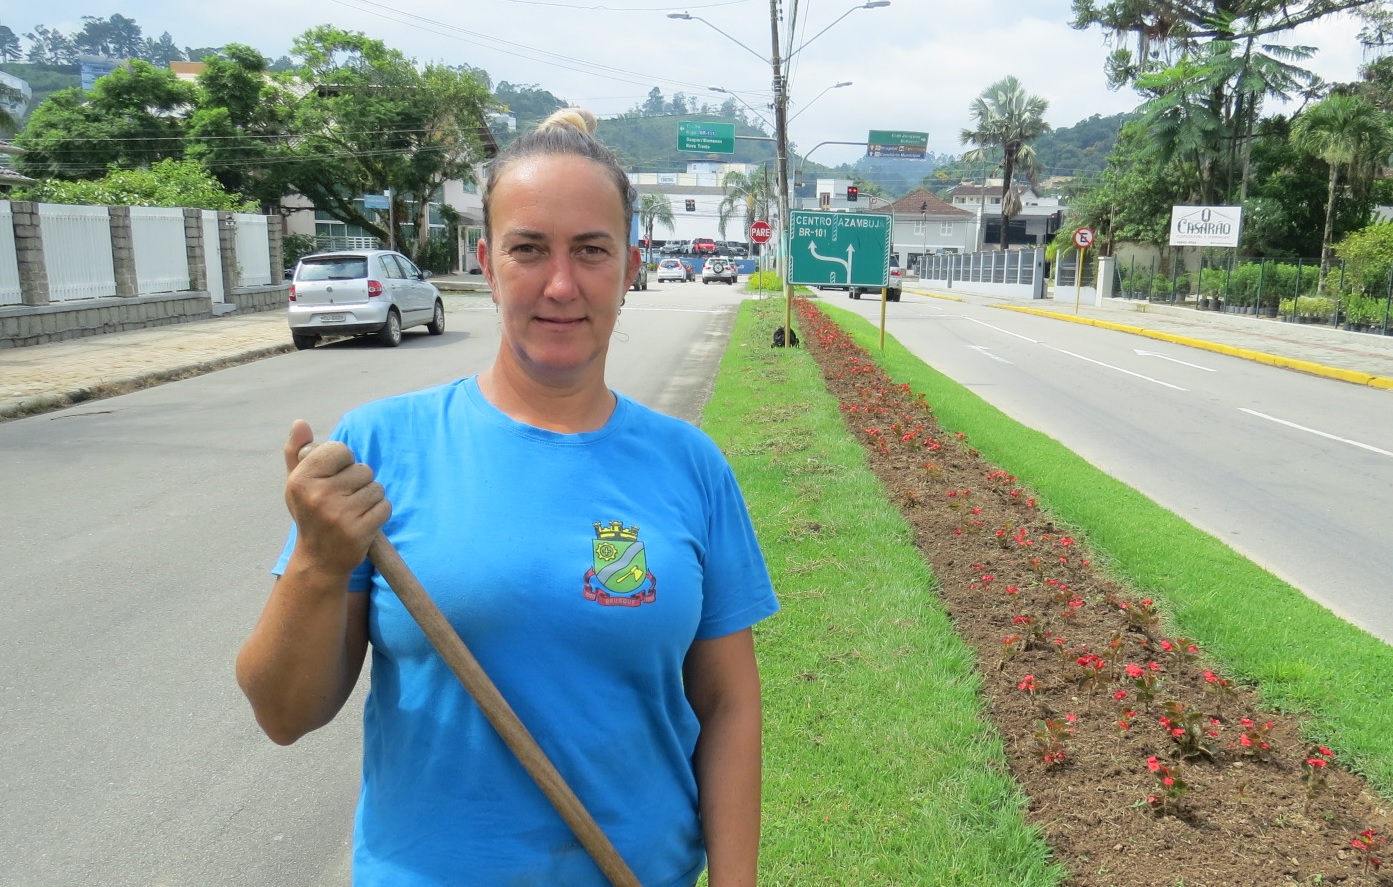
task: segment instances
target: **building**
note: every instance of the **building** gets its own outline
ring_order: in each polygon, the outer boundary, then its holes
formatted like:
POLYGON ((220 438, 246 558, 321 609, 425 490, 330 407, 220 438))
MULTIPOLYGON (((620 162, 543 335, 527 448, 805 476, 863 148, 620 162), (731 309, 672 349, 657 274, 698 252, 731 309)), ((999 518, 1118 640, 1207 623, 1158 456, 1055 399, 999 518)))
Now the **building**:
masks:
MULTIPOLYGON (((1052 239, 1062 224, 1064 209, 1057 198, 1044 198, 1032 186, 1016 186, 1015 192, 1021 200, 1022 210, 1009 221, 1007 246, 1044 246, 1052 239)), ((952 189, 947 195, 952 206, 983 214, 982 248, 989 249, 1000 245, 1001 204, 1003 197, 1003 179, 987 179, 985 185, 966 182, 952 189)))
POLYGON ((869 198, 867 211, 892 214, 892 252, 902 268, 918 268, 921 256, 948 253, 974 252, 979 249, 982 229, 978 213, 950 204, 924 189, 918 189, 892 202, 886 202, 883 198, 859 195, 862 199, 869 198))

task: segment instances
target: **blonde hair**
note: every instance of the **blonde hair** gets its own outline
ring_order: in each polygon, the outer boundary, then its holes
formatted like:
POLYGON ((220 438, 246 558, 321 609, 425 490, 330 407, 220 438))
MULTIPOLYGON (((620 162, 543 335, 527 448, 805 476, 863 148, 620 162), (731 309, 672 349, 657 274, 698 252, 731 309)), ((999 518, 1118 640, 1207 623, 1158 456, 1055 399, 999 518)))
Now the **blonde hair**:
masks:
POLYGON ((575 156, 587 159, 601 166, 610 177, 620 195, 624 213, 625 238, 632 225, 635 192, 630 183, 627 174, 612 151, 597 140, 594 135, 598 121, 593 113, 584 108, 564 108, 553 112, 530 132, 525 134, 508 146, 492 161, 481 196, 485 239, 491 238, 491 207, 494 188, 512 165, 522 160, 550 156, 575 156))

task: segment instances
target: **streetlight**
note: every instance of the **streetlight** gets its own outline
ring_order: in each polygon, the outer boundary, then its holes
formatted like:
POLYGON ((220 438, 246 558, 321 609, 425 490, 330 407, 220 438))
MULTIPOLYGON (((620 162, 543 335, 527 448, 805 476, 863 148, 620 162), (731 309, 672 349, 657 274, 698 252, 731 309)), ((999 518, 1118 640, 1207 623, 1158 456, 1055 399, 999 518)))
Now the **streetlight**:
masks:
POLYGON ((789 118, 789 124, 805 111, 813 104, 830 90, 837 89, 853 85, 851 81, 844 81, 835 84, 826 88, 805 105, 796 113, 789 118))
POLYGON ((854 7, 848 10, 812 37, 803 43, 800 47, 789 54, 787 61, 789 61, 811 43, 851 13, 859 9, 873 9, 891 5, 890 0, 872 0, 859 6, 854 7))
MULTIPOLYGON (((789 237, 789 194, 787 116, 787 84, 780 53, 778 0, 769 0, 772 56, 767 59, 729 34, 702 18, 685 13, 667 13, 669 18, 688 21, 696 19, 771 66, 775 117, 775 134, 779 199, 781 254, 784 260, 785 342, 791 341, 791 318, 792 284, 788 282, 789 237)), ((789 53, 790 59, 823 33, 856 9, 868 9, 890 6, 889 0, 872 0, 848 10, 808 41, 789 53)))

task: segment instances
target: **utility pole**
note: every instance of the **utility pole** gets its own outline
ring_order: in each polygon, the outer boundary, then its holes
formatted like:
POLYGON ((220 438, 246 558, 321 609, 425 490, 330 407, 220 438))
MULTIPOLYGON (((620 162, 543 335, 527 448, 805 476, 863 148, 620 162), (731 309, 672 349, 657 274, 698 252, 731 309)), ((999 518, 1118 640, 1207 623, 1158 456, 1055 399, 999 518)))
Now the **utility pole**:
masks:
POLYGON ((775 109, 776 168, 780 218, 780 237, 781 271, 785 302, 784 342, 787 348, 792 342, 792 329, 791 310, 793 287, 788 280, 791 264, 789 252, 791 240, 788 185, 787 94, 780 53, 778 21, 778 0, 770 0, 771 45, 772 49, 771 63, 773 76, 773 94, 775 109))

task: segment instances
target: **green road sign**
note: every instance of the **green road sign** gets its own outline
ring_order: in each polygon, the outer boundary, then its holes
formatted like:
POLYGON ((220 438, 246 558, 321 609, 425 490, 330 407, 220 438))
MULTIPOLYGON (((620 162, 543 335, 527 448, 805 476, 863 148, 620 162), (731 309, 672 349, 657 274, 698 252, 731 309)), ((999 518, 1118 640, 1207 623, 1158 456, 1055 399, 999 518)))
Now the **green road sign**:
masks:
POLYGON ((919 159, 925 159, 927 149, 928 133, 901 131, 873 131, 869 132, 867 143, 867 155, 874 157, 893 157, 919 159))
POLYGON ((889 214, 791 211, 789 283, 815 286, 830 284, 884 288, 888 284, 891 231, 891 219, 889 214))
POLYGON ((735 124, 706 122, 685 121, 679 123, 677 150, 704 153, 718 153, 733 154, 735 149, 735 124))

